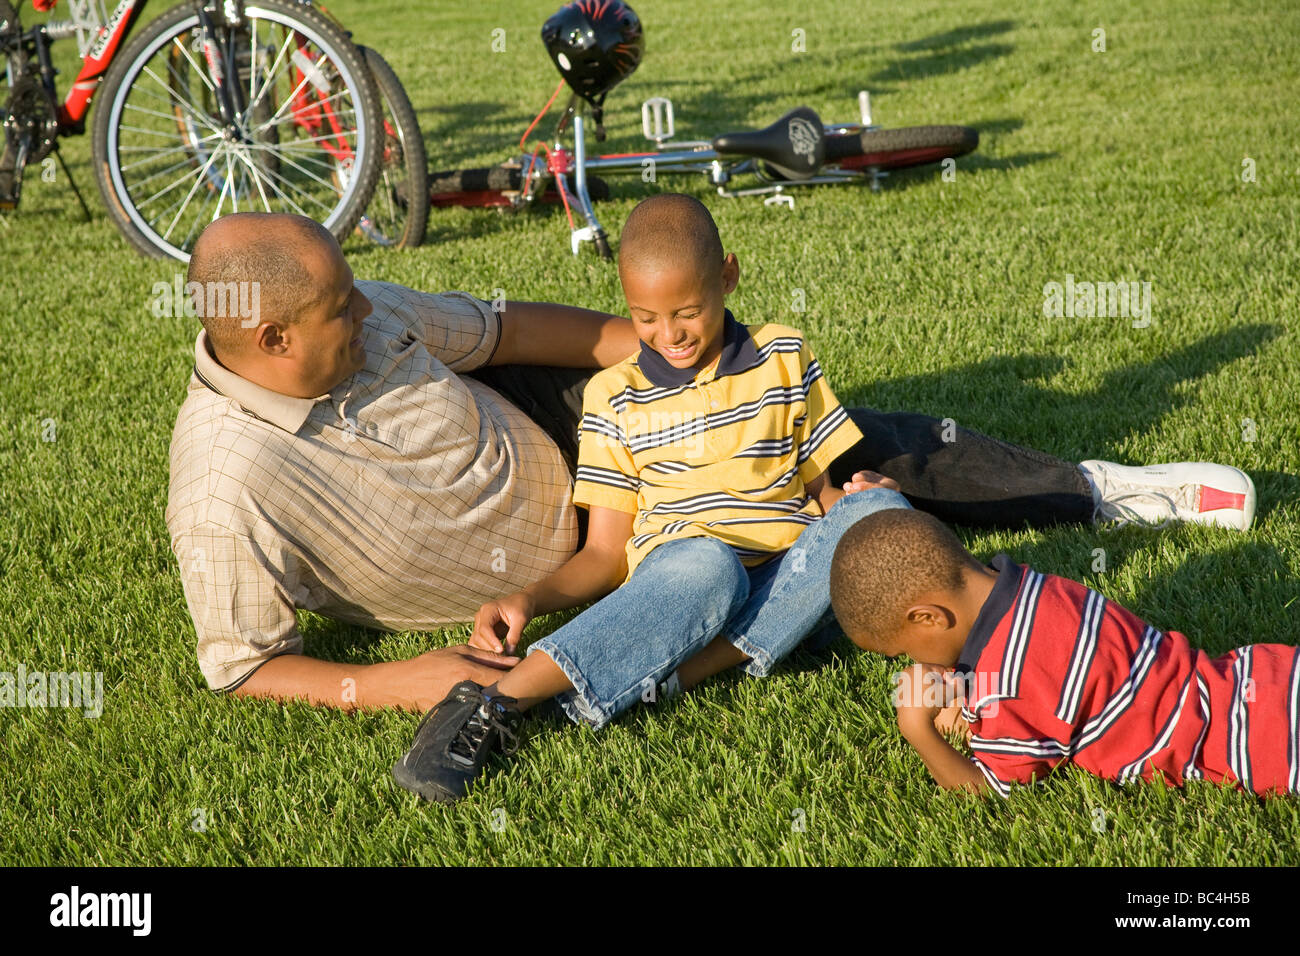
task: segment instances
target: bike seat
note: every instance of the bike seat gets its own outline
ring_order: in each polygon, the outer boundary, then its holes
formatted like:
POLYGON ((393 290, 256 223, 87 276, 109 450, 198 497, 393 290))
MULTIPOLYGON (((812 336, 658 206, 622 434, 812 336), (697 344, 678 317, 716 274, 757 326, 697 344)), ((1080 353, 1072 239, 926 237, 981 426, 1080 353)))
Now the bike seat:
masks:
POLYGON ((799 107, 789 112, 767 128, 758 131, 729 133, 716 137, 711 143, 718 153, 750 156, 765 161, 788 179, 797 180, 810 178, 819 171, 825 156, 825 137, 823 124, 815 111, 807 107, 799 107))

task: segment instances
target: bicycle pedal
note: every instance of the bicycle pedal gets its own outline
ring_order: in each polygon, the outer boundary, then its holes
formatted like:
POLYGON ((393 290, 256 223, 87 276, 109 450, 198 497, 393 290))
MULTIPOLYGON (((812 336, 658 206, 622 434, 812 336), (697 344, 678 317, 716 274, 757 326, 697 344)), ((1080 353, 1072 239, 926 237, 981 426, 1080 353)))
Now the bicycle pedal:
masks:
POLYGON ((789 210, 793 210, 795 203, 794 197, 784 193, 777 193, 767 197, 763 201, 764 206, 778 206, 783 205, 787 206, 789 210))
POLYGON ((642 123, 643 137, 661 146, 665 142, 672 139, 675 133, 675 127, 673 105, 670 99, 665 97, 651 97, 642 103, 642 123))

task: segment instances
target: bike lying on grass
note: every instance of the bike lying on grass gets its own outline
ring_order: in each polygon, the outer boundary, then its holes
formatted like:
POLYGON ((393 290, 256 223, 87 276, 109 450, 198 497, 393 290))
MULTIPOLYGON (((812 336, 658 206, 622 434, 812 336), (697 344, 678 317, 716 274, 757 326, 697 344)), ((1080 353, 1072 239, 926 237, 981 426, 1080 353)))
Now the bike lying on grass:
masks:
POLYGON ((654 144, 651 151, 599 155, 590 153, 586 136, 592 123, 597 141, 604 139, 603 104, 607 92, 636 69, 645 47, 640 21, 628 5, 617 0, 583 0, 563 6, 542 28, 543 41, 564 79, 518 142, 524 153, 495 167, 435 172, 429 176, 430 202, 435 206, 526 208, 540 202, 562 202, 569 222, 571 251, 577 256, 582 243, 590 240, 603 258, 612 258, 608 238, 593 209, 593 200, 608 198, 608 186, 597 175, 633 175, 648 179, 647 173, 703 173, 724 198, 765 195, 765 203, 794 205, 789 190, 804 186, 859 183, 877 190, 888 171, 956 159, 978 147, 978 131, 962 126, 927 126, 887 129, 872 125, 869 94, 859 93, 859 121, 824 125, 817 113, 805 106, 794 109, 763 130, 726 133, 708 140, 676 141, 672 102, 657 96, 642 104, 642 134, 654 144), (567 84, 571 93, 549 144, 541 143, 528 150, 527 140, 567 84), (752 175, 754 185, 735 189, 733 179, 752 175))

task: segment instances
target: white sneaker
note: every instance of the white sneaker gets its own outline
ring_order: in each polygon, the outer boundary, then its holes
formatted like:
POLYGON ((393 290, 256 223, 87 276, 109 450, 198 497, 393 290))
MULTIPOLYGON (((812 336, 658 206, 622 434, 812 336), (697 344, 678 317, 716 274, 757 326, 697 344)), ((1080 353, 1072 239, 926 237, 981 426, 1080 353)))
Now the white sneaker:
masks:
POLYGON ((1238 468, 1213 463, 1188 462, 1143 466, 1122 466, 1111 462, 1092 460, 1080 463, 1080 468, 1093 486, 1095 522, 1139 523, 1161 528, 1174 520, 1245 531, 1252 524, 1256 506, 1256 492, 1250 477, 1238 468))

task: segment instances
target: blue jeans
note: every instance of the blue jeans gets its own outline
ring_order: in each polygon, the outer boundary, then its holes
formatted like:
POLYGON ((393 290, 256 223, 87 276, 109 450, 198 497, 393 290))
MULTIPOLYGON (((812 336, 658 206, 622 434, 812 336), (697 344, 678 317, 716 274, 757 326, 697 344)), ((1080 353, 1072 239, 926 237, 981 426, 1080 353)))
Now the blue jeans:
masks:
POLYGON ((712 538, 689 538, 669 542, 654 549, 621 587, 528 649, 528 653, 542 652, 552 659, 575 687, 557 698, 570 719, 598 728, 640 700, 652 700, 659 682, 721 633, 750 659, 745 668, 750 675, 764 676, 830 614, 829 575, 836 544, 852 525, 873 511, 910 507, 902 494, 886 489, 873 489, 840 498, 826 516, 806 527, 789 550, 755 568, 745 569, 730 547, 712 538))

